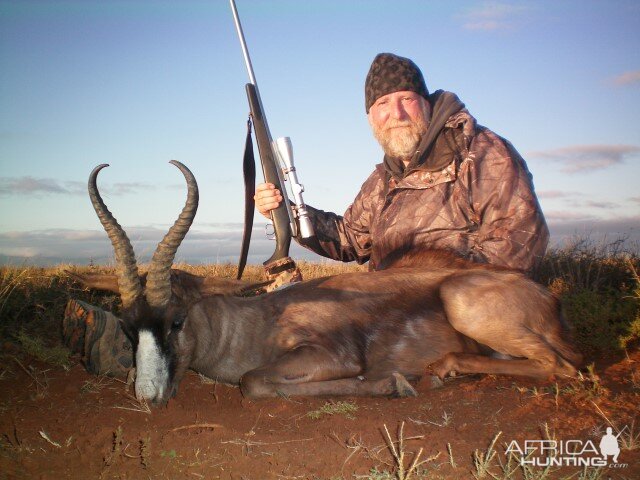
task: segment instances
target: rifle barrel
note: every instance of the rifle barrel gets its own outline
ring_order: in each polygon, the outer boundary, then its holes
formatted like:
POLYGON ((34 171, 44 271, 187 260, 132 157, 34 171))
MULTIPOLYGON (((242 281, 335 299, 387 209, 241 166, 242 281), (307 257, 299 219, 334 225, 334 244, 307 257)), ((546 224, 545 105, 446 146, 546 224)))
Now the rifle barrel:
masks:
POLYGON ((230 0, 230 3, 238 36, 240 40, 243 55, 249 76, 250 81, 253 85, 257 87, 257 84, 251 61, 245 39, 242 27, 240 21, 235 2, 234 0, 230 0))
POLYGON ((276 252, 266 263, 281 259, 288 256, 291 235, 297 235, 297 227, 292 209, 286 192, 282 170, 273 147, 271 134, 268 125, 247 47, 237 9, 234 0, 229 0, 233 16, 250 80, 246 87, 255 134, 261 160, 265 181, 273 184, 282 193, 283 201, 278 207, 272 210, 270 214, 273 222, 276 235, 276 252))

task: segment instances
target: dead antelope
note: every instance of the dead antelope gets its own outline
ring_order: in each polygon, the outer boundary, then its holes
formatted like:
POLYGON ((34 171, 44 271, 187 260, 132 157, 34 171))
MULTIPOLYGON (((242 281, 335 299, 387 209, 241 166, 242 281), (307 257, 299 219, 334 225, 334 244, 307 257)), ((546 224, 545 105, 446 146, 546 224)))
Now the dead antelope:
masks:
MULTIPOLYGON (((565 331, 556 299, 546 290, 520 273, 470 263, 443 252, 424 252, 392 262, 386 270, 345 274, 307 281, 261 296, 243 298, 211 293, 211 282, 176 276, 172 282, 171 268, 175 254, 195 216, 198 200, 197 184, 191 172, 181 163, 172 161, 184 174, 188 187, 187 201, 179 217, 155 250, 145 282, 141 280, 131 244, 126 234, 108 210, 98 192, 96 178, 103 165, 92 171, 88 185, 92 203, 114 247, 117 266, 117 286, 104 281, 101 287, 119 291, 123 304, 122 325, 134 344, 137 375, 135 387, 137 396, 158 403, 166 402, 174 393, 187 368, 227 383, 239 384, 244 395, 255 398, 282 395, 416 395, 408 380, 416 380, 426 373, 428 365, 441 379, 452 372, 524 375, 534 377, 574 374, 581 357, 564 337, 565 331), (496 351, 502 358, 490 356, 496 351)), ((97 279, 86 279, 86 284, 97 285, 97 279)))

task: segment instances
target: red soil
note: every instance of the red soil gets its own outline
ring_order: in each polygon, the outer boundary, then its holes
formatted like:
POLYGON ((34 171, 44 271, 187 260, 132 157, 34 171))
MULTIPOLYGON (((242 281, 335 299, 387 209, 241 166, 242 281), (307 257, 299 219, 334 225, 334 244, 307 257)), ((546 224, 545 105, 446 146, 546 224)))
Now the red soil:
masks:
MULTIPOLYGON (((57 479, 94 478, 318 479, 391 478, 370 472, 397 472, 397 467, 385 440, 384 425, 396 441, 399 427, 404 422, 404 463, 406 468, 422 447, 421 459, 436 458, 420 466, 416 478, 452 479, 471 478, 477 471, 472 457, 476 450, 485 454, 493 438, 500 432, 491 471, 501 479, 504 475, 499 462, 506 465, 505 448, 512 440, 543 439, 545 427, 559 440, 590 440, 597 446, 609 422, 619 429, 635 423, 632 437, 639 436, 640 352, 634 352, 628 359, 596 368, 603 390, 598 392, 590 380, 560 383, 558 396, 555 384, 504 377, 471 376, 449 380, 439 390, 428 390, 426 385, 418 385, 419 397, 405 399, 311 398, 252 401, 243 398, 237 388, 203 382, 199 376, 191 372, 182 383, 177 396, 166 407, 152 408, 150 414, 132 410, 140 408, 125 385, 115 379, 91 377, 79 364, 67 371, 44 365, 5 346, 0 369, 0 479, 27 478, 57 479), (330 402, 347 401, 358 408, 349 416, 338 413, 315 419, 308 415, 330 402)), ((622 450, 619 457, 620 468, 605 468, 601 479, 640 478, 640 438, 635 439, 636 450, 622 450)), ((582 469, 571 467, 553 473, 547 478, 563 478, 582 469)), ((522 478, 521 471, 508 478, 522 478)), ((629 440, 628 429, 621 435, 629 440)))

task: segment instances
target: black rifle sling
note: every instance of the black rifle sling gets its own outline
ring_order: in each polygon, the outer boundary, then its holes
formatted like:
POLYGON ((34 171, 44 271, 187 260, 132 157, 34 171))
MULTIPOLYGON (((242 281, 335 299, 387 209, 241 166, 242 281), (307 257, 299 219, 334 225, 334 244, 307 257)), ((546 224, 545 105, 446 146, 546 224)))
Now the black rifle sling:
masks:
POLYGON ((254 192, 255 194, 256 171, 254 153, 251 133, 252 129, 251 120, 250 116, 247 122, 247 134, 243 162, 243 172, 245 188, 245 199, 244 228, 242 242, 242 246, 239 261, 237 279, 241 279, 247 260, 252 230, 255 207, 254 192))

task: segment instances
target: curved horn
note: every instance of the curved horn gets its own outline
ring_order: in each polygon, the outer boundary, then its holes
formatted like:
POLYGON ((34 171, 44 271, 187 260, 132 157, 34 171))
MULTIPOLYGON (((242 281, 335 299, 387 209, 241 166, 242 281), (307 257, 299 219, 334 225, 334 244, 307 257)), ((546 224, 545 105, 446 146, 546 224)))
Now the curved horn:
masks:
POLYGON ((94 168, 89 177, 88 188, 90 198, 98 217, 111 241, 115 254, 119 290, 123 305, 129 307, 142 292, 134 251, 126 234, 106 206, 99 193, 96 182, 98 174, 101 170, 110 165, 106 164, 102 164, 94 168))
POLYGON ((158 245, 153 255, 146 283, 146 298, 151 307, 161 307, 167 304, 171 296, 170 270, 177 250, 188 231, 194 219, 198 205, 198 187, 194 176, 186 166, 175 160, 171 160, 170 163, 180 169, 186 179, 188 190, 186 202, 177 220, 163 239, 158 245))

